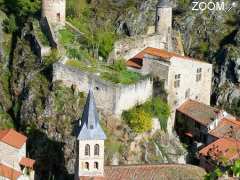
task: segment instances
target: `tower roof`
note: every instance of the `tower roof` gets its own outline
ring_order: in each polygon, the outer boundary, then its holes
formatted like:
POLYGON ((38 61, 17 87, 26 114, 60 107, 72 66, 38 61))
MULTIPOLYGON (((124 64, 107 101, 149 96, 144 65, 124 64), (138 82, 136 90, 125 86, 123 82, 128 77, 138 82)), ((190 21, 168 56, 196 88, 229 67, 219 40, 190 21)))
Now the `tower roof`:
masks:
POLYGON ((169 0, 159 0, 157 6, 158 7, 171 7, 171 2, 170 4, 169 0))
POLYGON ((78 136, 78 140, 105 140, 106 138, 106 136, 99 123, 99 119, 98 112, 97 112, 95 100, 92 90, 89 90, 89 92, 86 103, 84 109, 81 121, 80 130, 78 136))

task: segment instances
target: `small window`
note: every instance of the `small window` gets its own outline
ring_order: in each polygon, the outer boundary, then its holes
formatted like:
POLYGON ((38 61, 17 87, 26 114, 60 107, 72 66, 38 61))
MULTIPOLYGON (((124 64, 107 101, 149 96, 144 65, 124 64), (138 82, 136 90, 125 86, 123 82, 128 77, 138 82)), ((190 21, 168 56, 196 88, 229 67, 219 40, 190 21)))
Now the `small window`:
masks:
POLYGON ((99 166, 98 162, 94 162, 94 167, 95 169, 99 169, 99 166))
POLYGON ((93 129, 93 125, 90 125, 90 129, 93 129))
POLYGON ((160 16, 157 16, 157 22, 161 21, 160 20, 160 16))
POLYGON ((99 145, 97 144, 95 144, 94 149, 94 155, 99 155, 99 145))
POLYGON ((99 90, 99 87, 94 88, 97 90, 99 90))
POLYGON ((89 162, 85 162, 85 169, 89 170, 89 162))
POLYGON ((174 87, 176 88, 180 87, 180 83, 181 75, 180 74, 176 74, 175 76, 174 87))
POLYGON ((202 68, 198 68, 197 70, 196 79, 197 82, 201 81, 202 75, 202 68))
POLYGON ((88 144, 86 145, 85 146, 85 156, 90 156, 90 145, 88 144))
POLYGON ((60 21, 60 13, 57 13, 57 20, 60 21))
POLYGON ((190 89, 187 89, 185 93, 185 99, 188 99, 190 96, 190 89))

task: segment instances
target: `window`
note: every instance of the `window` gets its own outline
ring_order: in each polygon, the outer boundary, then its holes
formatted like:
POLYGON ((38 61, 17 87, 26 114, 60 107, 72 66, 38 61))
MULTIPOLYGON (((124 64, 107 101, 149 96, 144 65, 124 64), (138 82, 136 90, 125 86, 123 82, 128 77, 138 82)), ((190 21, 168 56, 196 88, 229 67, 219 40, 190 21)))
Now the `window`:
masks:
POLYGON ((94 147, 94 155, 99 155, 99 145, 97 143, 94 147))
POLYGON ((190 96, 190 89, 187 89, 185 93, 185 99, 188 99, 190 96))
POLYGON ((90 145, 88 144, 86 145, 85 146, 85 156, 90 156, 90 145))
POLYGON ((93 129, 93 125, 90 125, 90 129, 93 129))
POLYGON ((180 80, 181 76, 182 75, 179 74, 175 75, 174 87, 176 88, 180 87, 180 80))
POLYGON ((89 170, 89 163, 87 162, 85 162, 85 169, 89 170))
POLYGON ((57 13, 57 20, 60 21, 60 13, 57 13))
POLYGON ((94 167, 95 169, 99 169, 99 166, 98 162, 94 162, 94 167))
POLYGON ((160 16, 157 16, 157 22, 159 22, 160 18, 160 16))
POLYGON ((198 68, 197 70, 196 79, 197 82, 201 81, 202 75, 202 68, 198 68))

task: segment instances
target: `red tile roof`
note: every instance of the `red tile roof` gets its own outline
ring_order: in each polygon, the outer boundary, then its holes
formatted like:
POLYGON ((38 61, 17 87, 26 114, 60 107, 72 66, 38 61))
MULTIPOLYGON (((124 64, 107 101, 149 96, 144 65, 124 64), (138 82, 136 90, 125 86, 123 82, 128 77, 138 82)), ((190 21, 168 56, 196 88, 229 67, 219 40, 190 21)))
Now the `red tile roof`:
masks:
POLYGON ((212 135, 219 138, 226 137, 230 138, 239 139, 240 141, 240 121, 232 119, 226 118, 225 118, 221 120, 218 126, 214 129, 208 132, 212 135))
MULTIPOLYGON (((142 51, 132 58, 127 61, 127 65, 134 68, 141 69, 142 65, 142 62, 145 55, 147 54, 158 57, 162 58, 164 60, 168 61, 173 57, 179 57, 185 59, 193 60, 192 58, 184 56, 179 55, 174 52, 170 52, 166 50, 162 49, 152 48, 153 47, 148 47, 142 51)), ((204 63, 206 63, 203 61, 199 61, 204 63)), ((194 61, 198 61, 200 60, 196 60, 194 61)))
POLYGON ((172 164, 162 164, 158 165, 136 165, 114 166, 105 166, 104 169, 104 177, 80 177, 80 180, 131 180, 135 179, 140 180, 150 180, 148 179, 157 180, 164 180, 169 179, 173 180, 182 179, 190 179, 193 177, 197 180, 203 179, 205 172, 202 168, 190 165, 172 164))
POLYGON ((3 164, 0 164, 0 176, 5 177, 11 180, 17 180, 22 174, 14 169, 11 168, 3 164))
POLYGON ((240 148, 240 141, 230 138, 220 138, 207 146, 201 150, 200 150, 199 154, 203 156, 207 156, 211 157, 211 159, 215 160, 219 160, 219 158, 226 158, 229 160, 234 160, 239 158, 240 148))
POLYGON ((219 110, 215 108, 199 102, 197 101, 192 100, 188 100, 180 106, 177 110, 179 112, 180 112, 186 116, 196 121, 205 126, 206 126, 214 120, 217 116, 220 111, 221 110, 219 110))
POLYGON ((33 169, 34 163, 35 165, 35 160, 33 160, 29 158, 24 157, 20 160, 19 164, 25 167, 27 167, 33 169))
POLYGON ((27 139, 27 137, 17 132, 13 129, 9 129, 9 130, 0 131, 0 141, 9 145, 18 149, 19 149, 23 146, 27 139))

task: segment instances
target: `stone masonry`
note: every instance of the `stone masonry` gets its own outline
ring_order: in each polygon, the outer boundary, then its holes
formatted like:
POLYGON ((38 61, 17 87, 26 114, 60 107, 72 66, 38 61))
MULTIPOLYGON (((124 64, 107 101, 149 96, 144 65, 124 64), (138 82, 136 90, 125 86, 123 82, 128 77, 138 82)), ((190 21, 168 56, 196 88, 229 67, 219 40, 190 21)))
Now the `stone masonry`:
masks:
POLYGON ((90 85, 93 86, 93 91, 95 96, 97 107, 102 110, 106 113, 109 113, 117 116, 121 116, 121 114, 124 110, 128 110, 137 105, 146 102, 152 95, 153 89, 153 85, 150 77, 146 77, 146 78, 134 84, 126 85, 116 84, 110 83, 112 82, 102 80, 99 76, 78 70, 79 69, 72 68, 61 63, 56 63, 53 67, 53 81, 59 81, 63 82, 68 87, 75 86, 79 91, 83 92, 88 93, 90 85))
POLYGON ((65 25, 66 1, 67 0, 42 0, 42 18, 43 18, 47 17, 50 22, 54 24, 63 25, 65 25))

